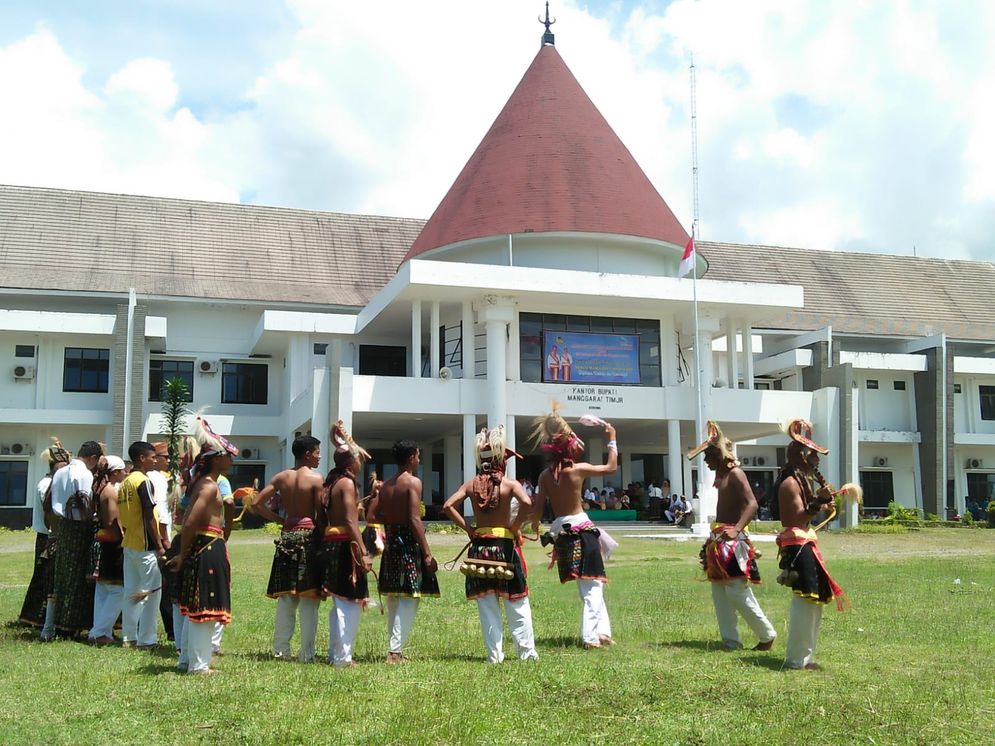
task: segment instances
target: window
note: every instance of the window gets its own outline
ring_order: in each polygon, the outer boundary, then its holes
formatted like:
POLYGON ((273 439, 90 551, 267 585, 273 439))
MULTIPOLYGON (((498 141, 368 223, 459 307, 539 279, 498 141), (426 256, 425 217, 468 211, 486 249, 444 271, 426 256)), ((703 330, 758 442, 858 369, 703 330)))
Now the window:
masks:
POLYGON ((979 386, 979 393, 981 416, 982 420, 995 420, 995 386, 979 386))
POLYGON ((874 379, 868 379, 866 382, 866 388, 869 390, 876 390, 879 388, 879 384, 878 380, 874 379))
POLYGON ((894 390, 899 391, 906 391, 906 382, 903 380, 893 380, 893 386, 894 390))
POLYGON ((107 393, 109 380, 109 349, 79 348, 66 348, 64 354, 64 373, 63 392, 82 392, 107 393))
POLYGON ((266 464, 252 464, 238 463, 236 459, 227 475, 233 491, 243 487, 250 487, 256 484, 259 490, 266 484, 265 475, 266 464))
POLYGON ((266 405, 268 400, 268 365, 262 364, 223 362, 222 379, 222 403, 266 405))
POLYGON ((187 385, 187 395, 183 401, 193 402, 194 372, 194 361, 174 360, 154 359, 149 362, 149 401, 163 401, 163 388, 168 380, 179 378, 187 385))
POLYGON ((12 461, 0 461, 0 506, 23 506, 27 504, 27 481, 28 461, 12 461))
POLYGON ((985 473, 973 472, 967 474, 968 492, 965 502, 965 509, 977 520, 986 520, 988 503, 995 499, 995 473, 985 473))
POLYGON ((359 358, 359 375, 397 376, 402 377, 407 375, 407 351, 405 347, 374 345, 360 345, 359 358))
POLYGON ((863 502, 866 511, 877 513, 885 511, 889 503, 894 500, 893 475, 892 471, 860 471, 860 482, 864 492, 863 502))
POLYGON ((520 353, 520 371, 522 380, 528 382, 541 382, 543 370, 543 333, 550 331, 584 332, 618 334, 639 334, 639 384, 630 385, 653 386, 662 386, 660 326, 658 321, 641 319, 594 317, 553 314, 521 313, 519 317, 520 353))
POLYGON ((313 355, 325 355, 327 351, 328 343, 313 343, 313 355))
POLYGON ((962 385, 959 383, 955 383, 953 389, 954 387, 954 394, 961 394, 962 392, 962 385))
POLYGON ((36 348, 32 345, 15 345, 15 358, 34 358, 36 353, 36 348))

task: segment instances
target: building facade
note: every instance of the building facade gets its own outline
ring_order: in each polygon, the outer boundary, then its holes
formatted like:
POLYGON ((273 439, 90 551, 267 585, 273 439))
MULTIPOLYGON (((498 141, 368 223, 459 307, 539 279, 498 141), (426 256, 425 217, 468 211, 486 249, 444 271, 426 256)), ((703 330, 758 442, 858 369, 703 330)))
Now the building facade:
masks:
MULTIPOLYGON (((676 277, 688 235, 552 47, 546 43, 429 221, 18 187, 0 187, 0 243, 4 248, 0 319, 0 433, 0 524, 27 525, 33 488, 46 469, 36 456, 55 434, 73 451, 86 439, 100 439, 118 454, 133 440, 159 438, 162 381, 180 376, 192 391, 189 406, 242 448, 232 480, 238 486, 265 479, 290 463, 294 434, 309 432, 325 441, 332 421, 342 418, 375 459, 368 468, 390 477, 389 446, 398 437, 414 438, 422 446, 426 502, 437 504, 473 471, 472 436, 482 426, 506 423, 512 444, 529 455, 513 469, 534 479, 543 464, 526 443, 532 419, 558 401, 568 418, 592 411, 617 425, 621 467, 614 485, 670 479, 675 491, 696 494, 699 524, 715 513, 711 474, 681 456, 700 440, 699 399, 704 416, 721 421, 761 497, 770 488, 786 444, 779 427, 794 416, 813 420, 817 439, 833 448, 822 469, 831 482, 862 481, 870 510, 882 510, 891 499, 939 515, 991 497, 995 476, 995 321, 985 302, 995 285, 992 265, 703 242, 699 247, 696 322, 693 281, 676 277)), ((605 444, 597 432, 582 432, 592 461, 604 458, 605 444)))

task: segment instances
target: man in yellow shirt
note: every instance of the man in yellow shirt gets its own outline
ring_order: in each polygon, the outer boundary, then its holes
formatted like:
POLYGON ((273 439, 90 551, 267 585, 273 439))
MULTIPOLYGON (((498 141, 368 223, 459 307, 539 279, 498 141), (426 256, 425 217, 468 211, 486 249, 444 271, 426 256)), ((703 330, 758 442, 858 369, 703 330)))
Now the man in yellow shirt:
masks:
POLYGON ((155 449, 149 442, 137 441, 131 445, 128 454, 135 468, 121 485, 118 498, 119 523, 123 532, 124 578, 123 631, 123 643, 126 648, 135 645, 140 649, 148 649, 155 646, 157 639, 157 620, 162 584, 159 562, 168 546, 161 537, 155 510, 155 497, 146 473, 155 468, 155 449))

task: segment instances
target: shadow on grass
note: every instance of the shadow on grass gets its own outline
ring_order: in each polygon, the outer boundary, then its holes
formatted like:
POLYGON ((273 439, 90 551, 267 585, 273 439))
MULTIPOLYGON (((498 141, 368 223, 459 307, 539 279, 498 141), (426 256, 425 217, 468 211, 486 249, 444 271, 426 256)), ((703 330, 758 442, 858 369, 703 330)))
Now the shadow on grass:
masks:
POLYGON ((135 670, 139 673, 147 675, 158 676, 163 674, 174 673, 178 675, 183 675, 175 664, 169 664, 162 662, 151 661, 135 670))
POLYGON ((680 640, 678 641, 672 641, 656 642, 646 643, 647 647, 670 649, 676 648, 698 650, 708 652, 736 652, 728 650, 721 642, 709 640, 680 640))
POLYGON ((536 638, 535 642, 537 647, 563 648, 582 648, 579 637, 569 636, 556 636, 554 637, 544 637, 536 638))
POLYGON ((788 670, 784 666, 784 658, 776 656, 753 656, 740 659, 743 664, 749 665, 775 671, 788 670))

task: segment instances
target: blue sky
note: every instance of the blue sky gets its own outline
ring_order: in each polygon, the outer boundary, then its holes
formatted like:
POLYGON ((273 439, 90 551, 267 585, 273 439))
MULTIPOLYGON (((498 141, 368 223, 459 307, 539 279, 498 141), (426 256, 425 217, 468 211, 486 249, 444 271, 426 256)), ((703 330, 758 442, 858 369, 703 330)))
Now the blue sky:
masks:
MULTIPOLYGON (((345 3, 322 0, 78 2, 9 0, 0 5, 0 98, 14 117, 0 118, 0 182, 423 217, 432 212, 538 50, 543 3, 526 0, 345 3)), ((987 48, 995 33, 995 8, 982 0, 886 3, 804 0, 625 2, 552 2, 558 50, 683 223, 691 223, 688 65, 693 52, 698 71, 702 236, 706 239, 881 252, 995 259, 995 57, 987 48)))

